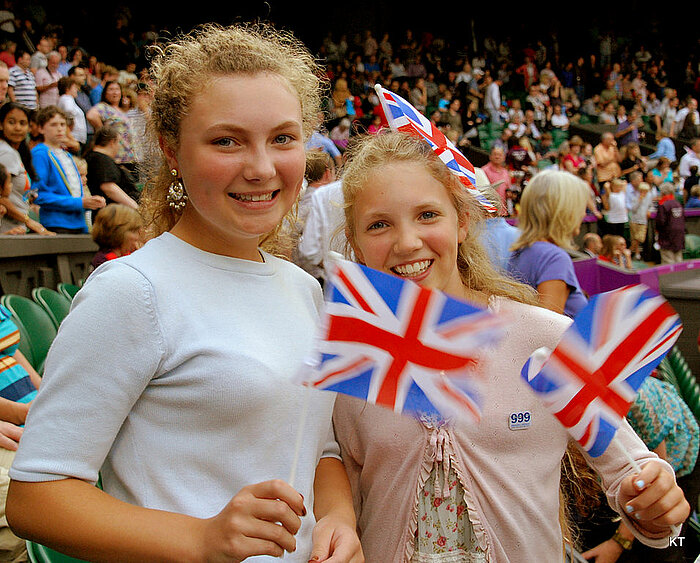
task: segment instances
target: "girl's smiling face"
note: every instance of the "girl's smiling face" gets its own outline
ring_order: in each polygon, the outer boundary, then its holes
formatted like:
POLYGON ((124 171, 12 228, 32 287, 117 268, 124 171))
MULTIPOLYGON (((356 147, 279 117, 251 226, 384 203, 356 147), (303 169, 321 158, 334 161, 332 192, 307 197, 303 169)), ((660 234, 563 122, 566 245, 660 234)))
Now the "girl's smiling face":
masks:
POLYGON ((296 201, 302 183, 305 166, 303 126, 300 102, 286 80, 277 75, 261 73, 253 76, 231 75, 216 78, 196 96, 181 123, 179 147, 175 150, 166 149, 170 167, 179 171, 189 199, 180 220, 172 232, 193 245, 210 252, 259 261, 260 257, 257 247, 261 236, 274 230, 296 201))
POLYGON ((370 267, 408 279, 428 288, 437 289, 458 297, 463 297, 465 292, 457 265, 458 246, 465 239, 467 230, 466 220, 460 221, 452 200, 446 187, 431 175, 423 165, 411 161, 381 165, 368 176, 364 189, 355 198, 353 216, 354 239, 351 244, 359 260, 370 267))

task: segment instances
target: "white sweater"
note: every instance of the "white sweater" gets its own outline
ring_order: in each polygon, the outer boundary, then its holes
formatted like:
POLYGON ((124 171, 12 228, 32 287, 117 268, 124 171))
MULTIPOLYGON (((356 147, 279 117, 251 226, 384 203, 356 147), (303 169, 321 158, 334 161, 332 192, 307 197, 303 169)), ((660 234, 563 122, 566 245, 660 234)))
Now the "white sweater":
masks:
MULTIPOLYGON (((48 356, 43 384, 30 414, 10 478, 22 481, 49 481, 71 476, 94 483, 100 470, 106 491, 119 499, 137 505, 207 518, 219 512, 243 486, 275 478, 289 479, 304 393, 313 393, 294 486, 313 507, 313 474, 321 456, 338 456, 330 422, 335 394, 298 387, 288 381, 311 349, 322 296, 318 282, 293 264, 265 254, 261 263, 215 255, 197 249, 166 233, 131 255, 101 265, 79 292, 48 356)), ((297 536, 297 551, 287 556, 289 561, 308 561, 314 519, 310 509, 297 536)))

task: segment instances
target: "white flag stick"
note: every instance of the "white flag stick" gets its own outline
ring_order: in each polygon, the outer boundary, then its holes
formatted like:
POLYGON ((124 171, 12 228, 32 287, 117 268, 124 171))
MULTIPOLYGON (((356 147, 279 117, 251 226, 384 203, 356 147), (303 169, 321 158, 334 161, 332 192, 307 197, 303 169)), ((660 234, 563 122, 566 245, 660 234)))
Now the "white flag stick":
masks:
POLYGON ((296 438, 295 449, 288 482, 293 488, 296 475, 302 441, 304 435, 305 423, 309 406, 309 401, 311 390, 307 384, 304 389, 302 408, 299 421, 296 438))

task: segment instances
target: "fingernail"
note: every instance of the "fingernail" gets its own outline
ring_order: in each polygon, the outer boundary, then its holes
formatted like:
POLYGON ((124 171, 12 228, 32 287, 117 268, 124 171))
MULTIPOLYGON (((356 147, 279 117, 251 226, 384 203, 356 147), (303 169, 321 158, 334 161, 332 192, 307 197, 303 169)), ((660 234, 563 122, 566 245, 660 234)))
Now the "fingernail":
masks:
POLYGON ((626 505, 625 509, 627 513, 632 513, 634 509, 631 505, 626 505))
POLYGON ((306 506, 302 506, 302 517, 305 517, 307 515, 307 511, 305 507, 306 506))
POLYGON ((636 485, 638 489, 642 489, 645 487, 645 483, 644 481, 640 479, 635 482, 635 486, 636 485))
POLYGON ((314 563, 320 560, 319 556, 314 556, 307 562, 310 563, 314 563))

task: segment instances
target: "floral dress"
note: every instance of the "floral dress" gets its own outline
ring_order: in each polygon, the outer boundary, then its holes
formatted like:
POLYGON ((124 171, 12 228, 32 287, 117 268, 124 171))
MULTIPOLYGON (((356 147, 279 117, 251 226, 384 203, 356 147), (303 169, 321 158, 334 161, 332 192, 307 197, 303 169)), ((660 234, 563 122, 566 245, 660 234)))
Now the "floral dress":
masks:
POLYGON ((418 495, 417 508, 417 526, 415 536, 414 551, 410 563, 486 563, 486 554, 479 546, 469 518, 464 488, 455 469, 449 435, 443 425, 424 420, 422 421, 431 431, 430 444, 432 451, 433 465, 418 495))
POLYGON ((132 133, 132 129, 130 125, 129 118, 126 113, 104 102, 100 102, 95 106, 102 121, 103 125, 115 128, 118 134, 119 142, 119 148, 116 156, 114 160, 120 164, 136 163, 136 158, 132 133))

